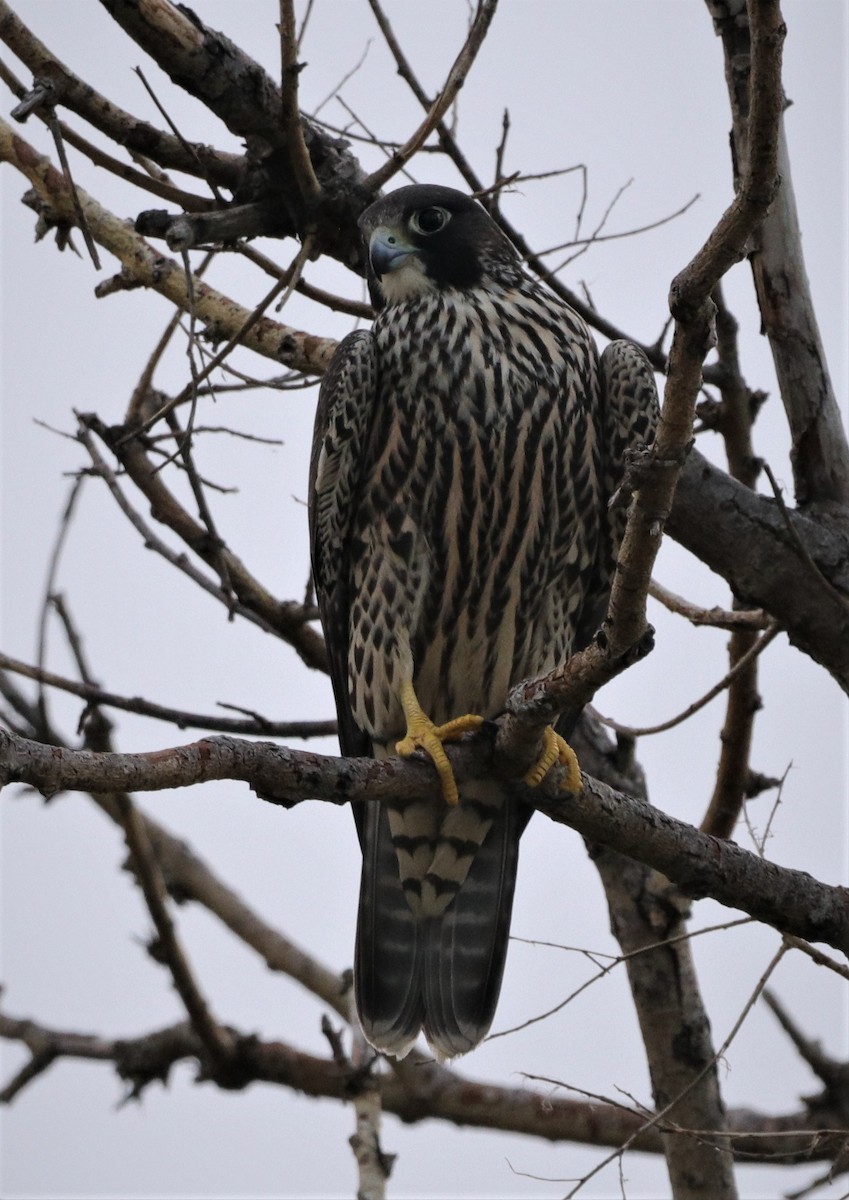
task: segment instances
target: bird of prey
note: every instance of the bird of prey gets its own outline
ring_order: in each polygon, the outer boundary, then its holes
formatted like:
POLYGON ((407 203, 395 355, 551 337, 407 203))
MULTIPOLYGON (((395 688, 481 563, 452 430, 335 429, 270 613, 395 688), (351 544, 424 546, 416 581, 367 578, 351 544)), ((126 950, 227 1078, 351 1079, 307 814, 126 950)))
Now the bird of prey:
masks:
MULTIPOLYGON (((320 389, 311 467, 310 520, 313 575, 326 641, 344 755, 385 757, 425 749, 438 769, 430 799, 354 805, 363 858, 354 973, 358 1017, 373 1047, 401 1058, 422 1030, 440 1060, 467 1052, 483 1039, 494 1016, 506 954, 520 837, 532 809, 494 780, 465 781, 458 790, 442 743, 498 715, 513 685, 551 670, 592 638, 603 614, 625 517, 607 505, 622 477, 625 450, 651 440, 657 398, 651 367, 636 347, 619 340, 600 355, 581 317, 526 273, 513 246, 478 202, 451 188, 413 184, 369 206, 360 219, 375 317, 372 329, 352 332, 340 343, 320 389)), ((562 738, 549 731, 539 763, 526 780, 537 784, 556 758, 570 766, 572 786, 581 781, 575 758, 562 738)))

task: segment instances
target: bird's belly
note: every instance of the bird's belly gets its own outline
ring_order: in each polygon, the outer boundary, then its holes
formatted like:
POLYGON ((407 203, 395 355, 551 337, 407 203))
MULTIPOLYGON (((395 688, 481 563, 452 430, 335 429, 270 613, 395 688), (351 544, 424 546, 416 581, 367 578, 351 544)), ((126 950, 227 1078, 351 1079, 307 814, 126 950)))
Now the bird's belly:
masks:
POLYGON ((356 526, 350 633, 349 678, 352 707, 359 726, 383 742, 403 735, 406 725, 399 699, 401 683, 411 680, 423 710, 438 725, 468 711, 491 717, 500 711, 513 684, 549 670, 569 652, 597 534, 596 479, 581 463, 592 461, 594 439, 583 409, 565 411, 560 382, 510 375, 500 359, 500 385, 474 390, 467 381, 409 380, 387 393, 381 450, 364 487, 356 526), (576 491, 578 474, 583 477, 580 507, 576 491))
POLYGON ((459 477, 438 495, 428 494, 429 503, 412 511, 407 497, 394 497, 382 517, 374 516, 353 604, 350 667, 352 705, 359 724, 383 742, 403 735, 406 724, 399 700, 400 683, 410 677, 422 708, 437 725, 469 711, 491 718, 501 710, 511 687, 522 679, 543 673, 556 664, 567 650, 568 634, 560 600, 571 582, 557 554, 553 554, 544 528, 552 506, 543 494, 517 517, 508 498, 512 489, 505 486, 474 509, 459 477))

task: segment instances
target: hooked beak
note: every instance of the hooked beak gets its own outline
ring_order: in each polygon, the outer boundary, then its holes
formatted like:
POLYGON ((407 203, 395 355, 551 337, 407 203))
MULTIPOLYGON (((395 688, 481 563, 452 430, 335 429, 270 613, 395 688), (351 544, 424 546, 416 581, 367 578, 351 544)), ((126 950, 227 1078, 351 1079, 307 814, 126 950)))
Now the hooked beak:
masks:
POLYGON ((380 277, 400 268, 412 253, 416 253, 416 248, 404 240, 395 229, 387 226, 378 226, 373 232, 369 240, 369 255, 372 268, 376 276, 380 277))

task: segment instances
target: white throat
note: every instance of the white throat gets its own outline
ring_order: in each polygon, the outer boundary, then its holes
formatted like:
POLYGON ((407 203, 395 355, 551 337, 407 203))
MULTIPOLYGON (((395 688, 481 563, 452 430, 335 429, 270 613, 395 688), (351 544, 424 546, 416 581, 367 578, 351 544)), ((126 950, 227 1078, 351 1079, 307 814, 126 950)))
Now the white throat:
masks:
POLYGON ((435 283, 426 275, 421 259, 411 254, 398 268, 380 277, 379 284, 382 293, 388 305, 395 305, 437 290, 435 283))

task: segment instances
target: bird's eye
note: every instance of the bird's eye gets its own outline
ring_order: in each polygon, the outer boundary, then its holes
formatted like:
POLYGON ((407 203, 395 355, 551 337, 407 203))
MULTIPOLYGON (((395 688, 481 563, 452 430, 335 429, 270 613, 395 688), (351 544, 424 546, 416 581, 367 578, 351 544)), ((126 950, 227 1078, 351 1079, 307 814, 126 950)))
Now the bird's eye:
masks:
POLYGON ((451 213, 442 207, 431 206, 414 213, 410 221, 411 228, 416 232, 426 235, 434 234, 444 227, 450 219, 451 213))

